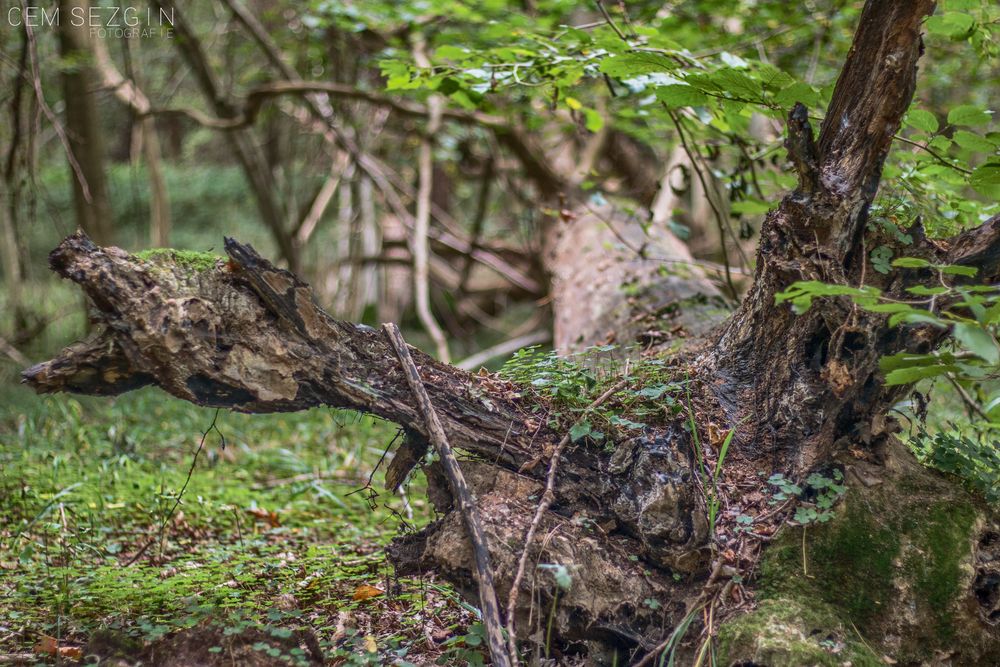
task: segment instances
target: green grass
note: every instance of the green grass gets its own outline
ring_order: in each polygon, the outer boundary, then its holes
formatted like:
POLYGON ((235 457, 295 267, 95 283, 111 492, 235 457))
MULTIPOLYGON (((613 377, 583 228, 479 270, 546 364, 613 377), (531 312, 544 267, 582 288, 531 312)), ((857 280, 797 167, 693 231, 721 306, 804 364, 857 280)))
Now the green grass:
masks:
POLYGON ((392 425, 325 409, 290 415, 243 415, 221 412, 204 445, 177 511, 170 515, 202 438, 216 411, 194 407, 151 389, 111 400, 35 396, 24 390, 4 389, 0 429, 0 653, 30 651, 43 633, 69 646, 83 646, 96 634, 111 632, 134 643, 135 652, 189 629, 210 627, 220 638, 252 631, 265 638, 252 644, 278 662, 301 663, 306 659, 290 638, 306 632, 317 640, 325 655, 357 664, 394 664, 404 655, 438 656, 465 649, 462 639, 475 617, 449 590, 431 581, 395 580, 381 548, 393 535, 432 517, 417 480, 410 495, 413 518, 405 522, 403 501, 381 489, 381 473, 374 477, 375 499, 361 491, 396 430, 392 425), (355 601, 359 586, 375 586, 386 594, 355 601))

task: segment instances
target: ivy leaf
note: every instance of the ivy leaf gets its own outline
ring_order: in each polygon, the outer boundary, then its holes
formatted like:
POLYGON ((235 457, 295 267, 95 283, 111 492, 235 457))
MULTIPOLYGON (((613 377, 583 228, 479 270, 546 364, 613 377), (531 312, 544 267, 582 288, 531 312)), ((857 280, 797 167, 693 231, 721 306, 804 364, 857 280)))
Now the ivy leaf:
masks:
POLYGON ((637 392, 637 394, 645 398, 653 400, 660 398, 663 394, 667 392, 669 388, 667 385, 661 384, 649 387, 645 387, 637 392))
POLYGON ((960 322, 955 324, 953 331, 953 337, 967 350, 978 356, 991 365, 1000 364, 1000 350, 992 335, 985 330, 973 324, 960 322))
POLYGON ((891 247, 884 245, 880 245, 872 250, 870 254, 870 258, 873 268, 878 272, 884 274, 889 274, 891 267, 890 260, 893 254, 891 247))

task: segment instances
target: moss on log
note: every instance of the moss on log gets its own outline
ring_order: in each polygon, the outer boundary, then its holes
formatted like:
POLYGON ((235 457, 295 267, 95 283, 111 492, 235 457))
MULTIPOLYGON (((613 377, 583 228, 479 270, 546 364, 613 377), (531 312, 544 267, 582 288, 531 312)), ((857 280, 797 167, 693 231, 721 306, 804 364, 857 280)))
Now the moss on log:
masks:
POLYGON ((884 657, 903 665, 941 664, 968 665, 1000 664, 1000 607, 997 603, 997 586, 1000 581, 1000 546, 997 512, 944 476, 916 464, 902 445, 896 442, 878 476, 872 478, 873 464, 852 463, 852 485, 829 524, 786 529, 766 551, 761 566, 758 609, 727 622, 719 631, 722 664, 757 664, 778 667, 805 665, 886 665, 884 657))

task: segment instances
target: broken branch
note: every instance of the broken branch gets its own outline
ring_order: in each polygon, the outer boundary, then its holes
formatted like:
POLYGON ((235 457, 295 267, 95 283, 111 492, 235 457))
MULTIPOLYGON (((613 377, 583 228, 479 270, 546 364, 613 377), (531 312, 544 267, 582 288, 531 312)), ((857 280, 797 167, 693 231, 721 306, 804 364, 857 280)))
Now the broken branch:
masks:
POLYGON ((477 507, 443 429, 442 425, 422 383, 418 370, 411 357, 407 346, 397 326, 388 322, 382 327, 394 348, 405 373, 406 378, 426 423, 426 429, 430 440, 441 459, 441 463, 469 534, 474 556, 481 606, 493 663, 499 667, 507 667, 511 664, 504 641, 494 583, 494 576, 485 538, 477 507))

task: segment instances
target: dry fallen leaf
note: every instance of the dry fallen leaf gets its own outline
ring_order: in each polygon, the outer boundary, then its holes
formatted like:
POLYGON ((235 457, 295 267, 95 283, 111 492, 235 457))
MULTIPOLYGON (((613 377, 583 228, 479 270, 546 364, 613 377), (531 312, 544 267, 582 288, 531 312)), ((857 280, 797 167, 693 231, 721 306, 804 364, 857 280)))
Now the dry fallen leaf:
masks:
POLYGON ((377 646, 375 638, 371 635, 367 635, 364 639, 365 649, 370 653, 377 653, 377 646))
POLYGON ((34 648, 34 653, 57 656, 66 659, 77 661, 82 660, 83 656, 82 648, 73 646, 65 646, 59 647, 57 639, 48 635, 42 634, 38 642, 34 648))
POLYGON ((34 648, 34 653, 54 655, 58 649, 58 640, 55 638, 48 635, 42 634, 38 642, 34 648))
POLYGON ((247 510, 247 513, 257 519, 265 522, 272 528, 276 528, 281 526, 281 523, 276 512, 267 510, 259 507, 255 507, 247 510))
POLYGON ((353 596, 353 600, 358 601, 366 600, 383 594, 384 591, 376 587, 364 584, 362 584, 355 589, 353 596))
POLYGON ((83 651, 81 647, 67 646, 58 648, 58 655, 63 658, 78 661, 82 660, 83 656, 83 651))

